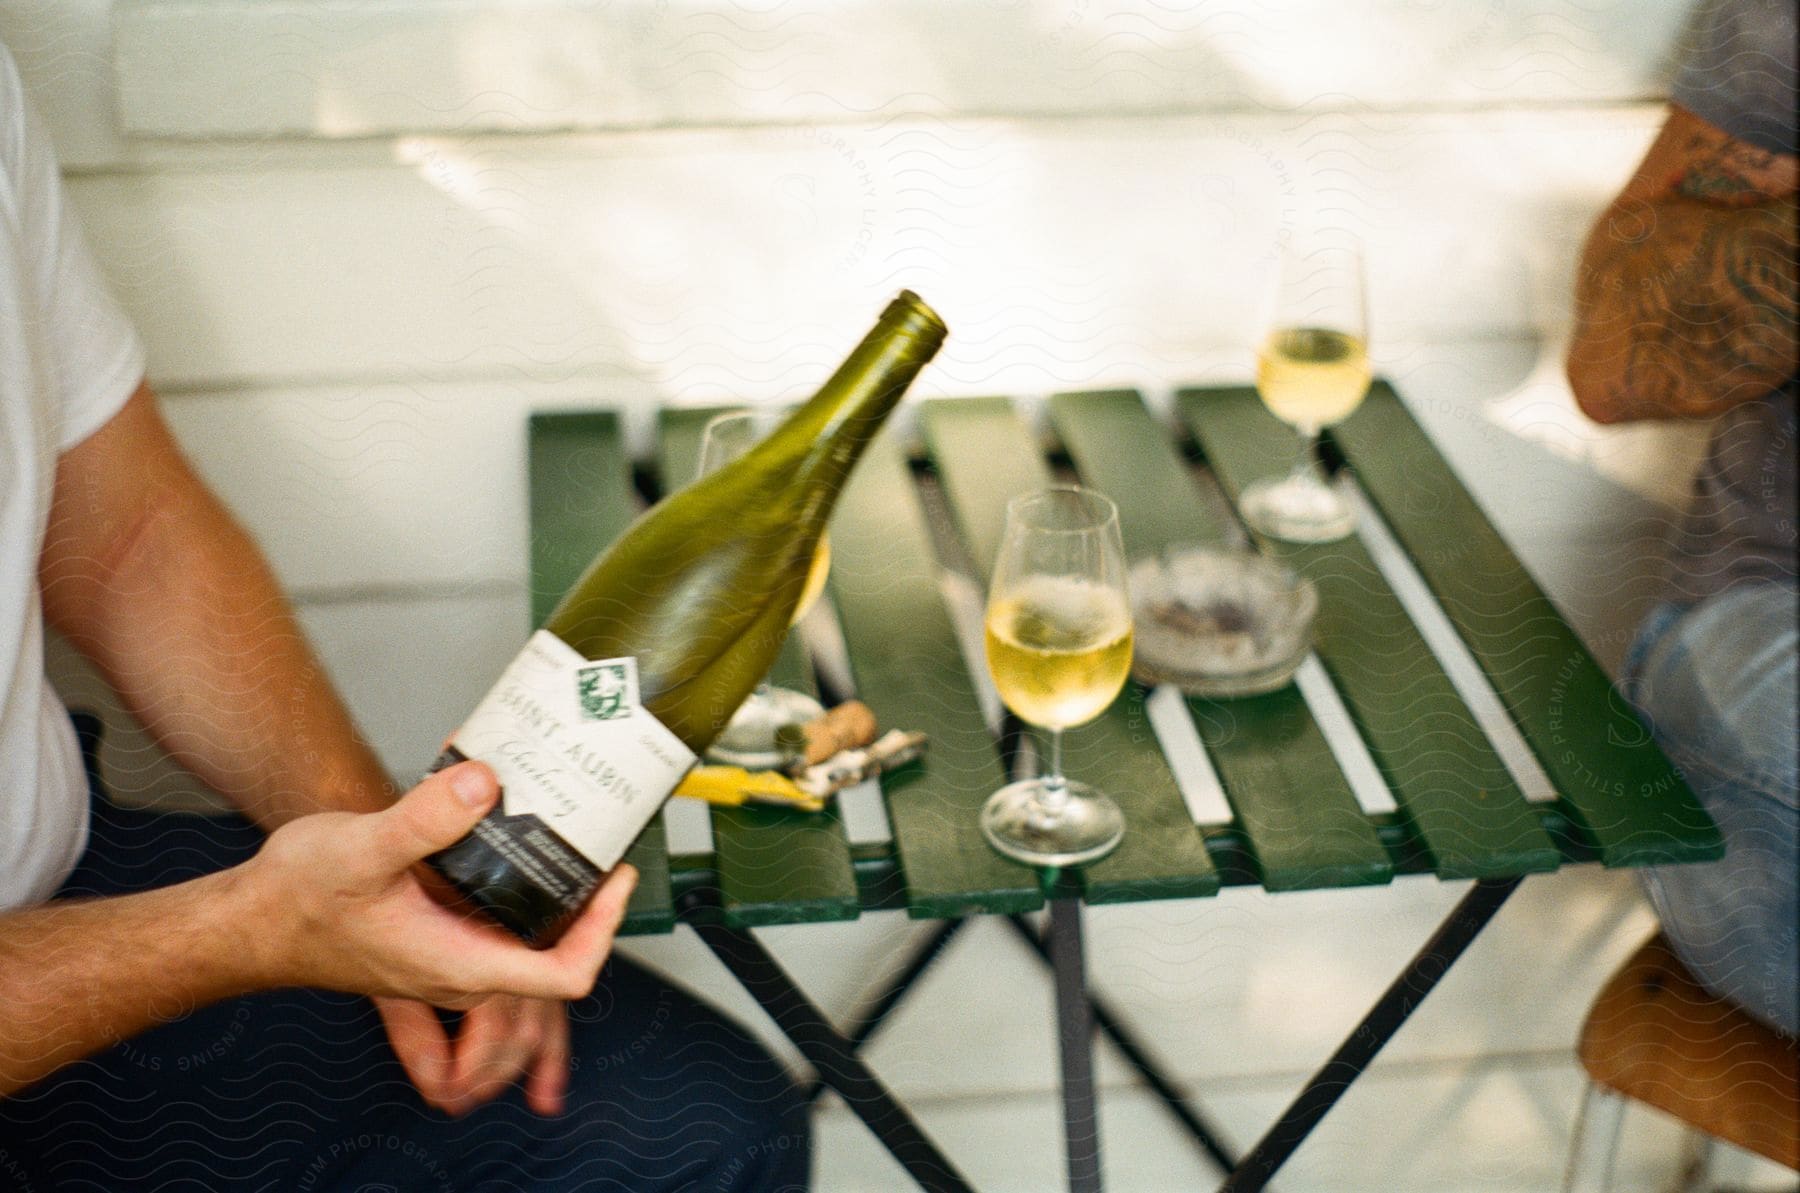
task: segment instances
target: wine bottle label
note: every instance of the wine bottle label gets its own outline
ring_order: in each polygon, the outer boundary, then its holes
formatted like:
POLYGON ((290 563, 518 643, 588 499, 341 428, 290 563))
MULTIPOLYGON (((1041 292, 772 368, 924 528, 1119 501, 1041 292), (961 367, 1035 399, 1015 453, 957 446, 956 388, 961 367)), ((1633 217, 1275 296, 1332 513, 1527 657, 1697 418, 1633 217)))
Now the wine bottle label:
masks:
POLYGON ((550 632, 539 629, 452 739, 454 749, 493 768, 502 787, 502 806, 506 816, 533 814, 602 871, 614 866, 698 757, 670 730, 640 704, 635 658, 589 661, 550 632))

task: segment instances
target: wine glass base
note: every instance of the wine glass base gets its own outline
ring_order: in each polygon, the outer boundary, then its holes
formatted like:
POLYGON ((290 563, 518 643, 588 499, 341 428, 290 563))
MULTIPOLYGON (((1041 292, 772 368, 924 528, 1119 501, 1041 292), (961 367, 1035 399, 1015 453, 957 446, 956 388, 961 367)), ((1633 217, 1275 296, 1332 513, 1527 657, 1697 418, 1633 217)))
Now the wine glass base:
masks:
POLYGON ((787 726, 809 722, 823 715, 825 710, 818 701, 801 692, 777 687, 760 688, 745 700, 724 730, 705 752, 706 761, 756 770, 780 769, 788 760, 790 751, 784 751, 777 742, 777 731, 787 726))
POLYGON ((1314 478, 1290 476, 1256 481, 1245 488, 1239 502, 1240 511, 1250 526, 1264 535, 1285 541, 1311 543, 1334 541, 1348 536, 1356 526, 1356 512, 1338 492, 1314 478))
POLYGON ((1046 817, 1039 799, 1045 780, 1031 779, 1012 783, 996 791, 983 806, 979 822, 985 839, 997 851, 1010 858, 1036 866, 1072 866, 1094 861, 1114 850, 1124 833, 1124 816, 1112 799, 1087 785, 1072 781, 1067 782, 1068 799, 1055 820, 1046 817))

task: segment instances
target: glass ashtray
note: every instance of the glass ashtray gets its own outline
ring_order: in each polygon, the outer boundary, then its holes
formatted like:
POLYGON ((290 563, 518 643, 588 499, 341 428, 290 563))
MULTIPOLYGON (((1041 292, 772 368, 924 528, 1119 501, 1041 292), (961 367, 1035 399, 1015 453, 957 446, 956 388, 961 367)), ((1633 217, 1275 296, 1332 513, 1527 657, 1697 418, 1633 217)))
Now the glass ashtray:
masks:
POLYGON ((1147 685, 1169 683, 1194 696, 1229 697, 1263 694, 1287 685, 1311 648, 1311 629, 1318 601, 1315 585, 1284 566, 1251 550, 1183 547, 1135 563, 1129 574, 1135 633, 1133 675, 1147 685))

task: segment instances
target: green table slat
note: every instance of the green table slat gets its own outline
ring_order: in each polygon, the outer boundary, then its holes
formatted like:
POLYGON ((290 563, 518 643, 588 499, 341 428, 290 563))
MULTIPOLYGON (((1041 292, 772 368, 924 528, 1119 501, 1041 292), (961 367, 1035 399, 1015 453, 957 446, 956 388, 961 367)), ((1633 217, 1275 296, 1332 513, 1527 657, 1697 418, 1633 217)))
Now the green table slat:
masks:
POLYGON ((851 920, 860 916, 861 908, 853 866, 836 806, 817 813, 771 807, 715 808, 711 818, 725 922, 735 927, 851 920))
MULTIPOLYGON (((834 804, 826 813, 810 813, 771 807, 714 808, 710 817, 722 906, 727 922, 739 928, 781 923, 855 919, 860 913, 860 900, 847 840, 834 804)), ((703 430, 707 421, 722 408, 668 408, 661 411, 658 451, 659 478, 665 493, 686 485, 696 474, 703 430)), ((789 634, 770 676, 774 683, 816 694, 815 678, 797 634, 789 634)))
MULTIPOLYGON (((1126 819, 1126 835, 1114 853, 1081 870, 1085 898, 1096 903, 1210 895, 1221 883, 1201 834, 1186 809, 1166 760, 1158 748, 1143 705, 1144 692, 1129 682, 1121 696, 1099 719, 1063 734, 1065 772, 1103 789, 1120 805, 1126 819)), ((1053 483, 1042 453, 1009 403, 1001 398, 926 402, 920 419, 958 526, 975 555, 985 586, 1003 533, 1005 504, 1011 497, 1053 483)))
MULTIPOLYGON (((1199 734, 1249 840, 1265 888, 1275 890, 1382 883, 1392 878, 1392 864, 1372 825, 1363 814, 1298 690, 1292 686, 1259 697, 1239 700, 1188 700, 1199 734)), ((1221 541, 1223 529, 1209 512, 1185 464, 1134 392, 1059 395, 1052 400, 1052 417, 1083 478, 1116 500, 1130 558, 1156 554, 1173 544, 1221 541)))
POLYGON ((921 405, 921 424, 929 449, 980 581, 985 585, 996 560, 1004 530, 1004 504, 1011 497, 1056 483, 1043 457, 1006 398, 936 400, 921 405), (997 501, 997 510, 986 511, 985 504, 997 501), (994 450, 1002 444, 1009 450, 994 450))
POLYGON ((904 457, 890 432, 872 444, 840 500, 832 525, 834 560, 829 583, 859 694, 885 726, 926 732, 931 743, 925 760, 881 779, 911 914, 916 917, 950 917, 976 912, 1007 913, 1034 909, 1043 903, 1037 876, 994 853, 981 837, 977 817, 984 800, 1005 781, 998 754, 989 736, 938 585, 936 563, 923 513, 904 457))
POLYGON ((1331 431, 1368 494, 1412 558, 1565 801, 1593 839, 1606 865, 1627 866, 1713 859, 1723 854, 1719 831, 1582 644, 1535 583, 1390 387, 1378 381, 1357 413, 1331 431))
MULTIPOLYGON (((638 511, 617 417, 610 410, 537 414, 528 424, 532 614, 534 625, 539 625, 596 554, 622 532, 638 511)), ((640 872, 640 880, 628 906, 623 933, 670 932, 676 923, 664 830, 660 819, 654 819, 625 856, 640 872)))
MULTIPOLYGON (((1554 870, 1560 861, 1559 852, 1360 540, 1353 538, 1309 546, 1258 539, 1263 550, 1313 580, 1320 593, 1320 608, 1315 627, 1316 649, 1403 813, 1412 821, 1440 876, 1447 878, 1480 878, 1554 870)), ((1292 464, 1295 433, 1267 413, 1251 389, 1183 391, 1180 406, 1221 482, 1234 499, 1251 477, 1283 473, 1292 464)))
POLYGON ((638 509, 617 416, 611 410, 534 414, 529 421, 529 460, 532 626, 539 626, 596 555, 628 526, 638 509))

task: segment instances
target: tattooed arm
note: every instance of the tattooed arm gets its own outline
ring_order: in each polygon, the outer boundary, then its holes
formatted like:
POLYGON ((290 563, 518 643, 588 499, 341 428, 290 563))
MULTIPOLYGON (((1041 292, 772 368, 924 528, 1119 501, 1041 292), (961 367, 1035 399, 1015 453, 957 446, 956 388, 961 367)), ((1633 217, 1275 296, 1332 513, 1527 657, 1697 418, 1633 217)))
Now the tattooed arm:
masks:
POLYGON ((1576 284, 1576 332, 1566 365, 1569 379, 1582 411, 1601 423, 1651 418, 1705 417, 1766 394, 1795 375, 1800 348, 1797 336, 1795 193, 1799 170, 1795 156, 1768 152, 1733 137, 1674 104, 1669 119, 1630 181, 1600 219, 1584 247, 1576 284))

